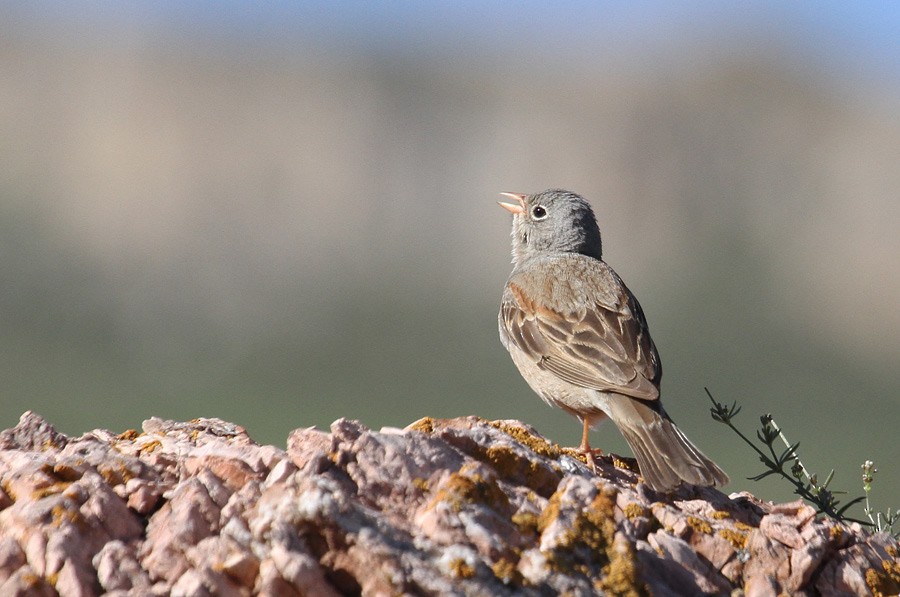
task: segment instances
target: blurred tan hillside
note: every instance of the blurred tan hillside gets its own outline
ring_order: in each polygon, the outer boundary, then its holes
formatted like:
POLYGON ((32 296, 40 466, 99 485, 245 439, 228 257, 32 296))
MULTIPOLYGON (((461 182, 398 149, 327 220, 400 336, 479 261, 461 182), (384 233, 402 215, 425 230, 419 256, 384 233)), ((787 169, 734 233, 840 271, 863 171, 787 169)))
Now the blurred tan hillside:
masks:
MULTIPOLYGON (((509 270, 508 215, 494 205, 499 191, 533 192, 556 185, 586 194, 599 214, 607 258, 641 299, 662 356, 667 406, 686 432, 733 474, 732 492, 747 488, 764 497, 788 497, 741 480, 758 471, 752 456, 708 416, 704 384, 722 401, 741 400, 748 432, 762 413, 772 412, 815 470, 839 469, 835 485, 857 492, 859 463, 868 458, 880 463, 886 496, 900 492, 900 466, 891 470, 898 416, 900 341, 900 199, 900 89, 846 82, 835 72, 774 45, 724 39, 717 53, 667 47, 665 60, 608 57, 558 68, 509 51, 478 63, 297 42, 293 47, 156 35, 104 37, 59 35, 0 24, 0 306, 2 310, 0 427, 10 427, 27 408, 40 412, 71 434, 101 426, 122 430, 152 415, 177 419, 213 415, 243 424, 258 441, 275 441, 291 429, 349 417, 373 425, 404 425, 420 415, 523 419, 560 443, 577 443, 578 424, 533 397, 498 344, 495 319, 500 289, 509 270)), ((599 432, 597 445, 628 452, 611 426, 599 432)))

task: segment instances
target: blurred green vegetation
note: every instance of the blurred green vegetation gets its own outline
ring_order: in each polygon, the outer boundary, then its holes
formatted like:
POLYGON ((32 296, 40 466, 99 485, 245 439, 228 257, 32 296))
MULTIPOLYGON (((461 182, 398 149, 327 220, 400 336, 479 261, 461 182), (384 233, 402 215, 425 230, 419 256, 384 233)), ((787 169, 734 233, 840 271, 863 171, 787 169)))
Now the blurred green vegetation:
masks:
MULTIPOLYGON (((560 444, 577 444, 578 422, 544 405, 522 381, 497 337, 496 313, 508 266, 508 215, 493 204, 497 193, 567 186, 592 200, 601 222, 606 256, 640 299, 662 357, 665 406, 688 434, 732 475, 731 491, 747 490, 767 499, 792 499, 785 484, 745 481, 761 470, 752 453, 710 418, 704 385, 722 402, 743 404, 737 424, 752 433, 763 413, 772 413, 812 471, 837 470, 832 488, 861 494, 860 463, 870 458, 880 467, 872 498, 876 507, 896 506, 900 488, 895 439, 900 412, 897 215, 895 151, 900 145, 896 89, 847 87, 840 77, 772 47, 723 38, 721 49, 699 60, 692 49, 646 50, 559 70, 510 52, 444 69, 443 55, 429 58, 358 49, 332 56, 311 42, 273 52, 226 41, 159 40, 134 47, 119 41, 48 40, 38 28, 9 36, 0 54, 6 92, 0 99, 0 380, 0 427, 11 427, 24 410, 37 411, 66 433, 137 428, 145 418, 219 417, 243 425, 257 441, 283 445, 289 430, 349 417, 373 427, 406 425, 422 416, 520 418, 560 444), (667 55, 665 68, 648 68, 654 50, 667 55)), ((594 444, 609 451, 629 453, 614 427, 595 431, 594 444)))

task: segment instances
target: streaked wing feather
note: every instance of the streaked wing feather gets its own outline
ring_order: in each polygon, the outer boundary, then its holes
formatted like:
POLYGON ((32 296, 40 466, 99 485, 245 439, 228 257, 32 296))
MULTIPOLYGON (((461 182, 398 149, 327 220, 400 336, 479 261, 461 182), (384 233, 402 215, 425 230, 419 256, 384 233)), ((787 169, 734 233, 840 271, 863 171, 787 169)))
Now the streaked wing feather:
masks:
POLYGON ((602 391, 614 391, 645 400, 657 399, 660 370, 658 356, 647 331, 640 307, 631 295, 624 308, 614 309, 598 304, 578 312, 559 313, 542 306, 538 308, 515 283, 510 283, 509 292, 505 293, 501 311, 508 339, 542 368, 575 385, 602 391))

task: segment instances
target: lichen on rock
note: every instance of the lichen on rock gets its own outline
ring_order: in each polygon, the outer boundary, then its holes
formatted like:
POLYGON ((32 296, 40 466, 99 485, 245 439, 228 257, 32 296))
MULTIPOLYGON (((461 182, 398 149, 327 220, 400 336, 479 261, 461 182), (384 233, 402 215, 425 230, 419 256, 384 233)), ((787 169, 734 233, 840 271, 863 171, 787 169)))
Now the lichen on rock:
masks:
POLYGON ((727 495, 710 488, 683 487, 668 496, 648 490, 627 458, 597 457, 597 474, 589 469, 578 452, 557 446, 523 423, 467 417, 447 420, 424 418, 403 429, 372 430, 353 420, 340 419, 328 430, 298 429, 289 436, 286 449, 256 444, 240 426, 213 418, 181 422, 150 419, 141 429, 117 433, 99 430, 68 438, 35 413, 25 413, 16 427, 0 432, 0 595, 197 595, 392 595, 397 594, 486 595, 604 594, 617 595, 754 594, 893 594, 900 588, 900 549, 891 537, 821 519, 804 503, 770 504, 743 492, 727 495))

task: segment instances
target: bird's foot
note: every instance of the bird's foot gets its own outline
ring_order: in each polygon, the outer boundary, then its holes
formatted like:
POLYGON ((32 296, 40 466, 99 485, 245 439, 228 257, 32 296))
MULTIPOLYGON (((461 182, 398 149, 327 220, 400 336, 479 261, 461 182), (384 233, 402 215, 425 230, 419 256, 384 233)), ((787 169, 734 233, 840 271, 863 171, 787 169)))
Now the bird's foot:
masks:
POLYGON ((590 425, 591 421, 588 417, 581 418, 583 426, 583 430, 581 442, 577 450, 577 452, 583 455, 587 464, 594 474, 597 474, 596 462, 594 457, 595 453, 602 454, 602 450, 595 450, 590 447, 589 438, 590 425))
POLYGON ((599 449, 593 449, 589 447, 580 446, 582 447, 577 448, 577 452, 583 455, 587 464, 593 473, 597 474, 597 470, 595 456, 601 456, 604 452, 599 449))

